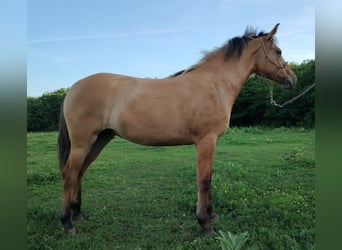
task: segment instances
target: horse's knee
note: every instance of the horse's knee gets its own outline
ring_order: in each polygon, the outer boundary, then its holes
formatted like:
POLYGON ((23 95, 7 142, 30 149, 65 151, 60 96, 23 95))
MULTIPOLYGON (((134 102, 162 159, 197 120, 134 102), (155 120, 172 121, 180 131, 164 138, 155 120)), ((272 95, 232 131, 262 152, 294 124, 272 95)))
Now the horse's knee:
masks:
POLYGON ((202 192, 208 192, 210 190, 211 178, 209 177, 204 177, 204 178, 200 180, 199 185, 199 191, 202 192))

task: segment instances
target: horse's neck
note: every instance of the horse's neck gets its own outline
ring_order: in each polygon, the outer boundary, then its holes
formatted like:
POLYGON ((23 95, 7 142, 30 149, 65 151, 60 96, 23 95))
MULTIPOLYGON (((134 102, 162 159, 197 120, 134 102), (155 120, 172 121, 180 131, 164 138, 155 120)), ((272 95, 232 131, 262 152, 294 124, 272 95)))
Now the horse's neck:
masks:
POLYGON ((209 60, 201 65, 198 69, 204 73, 210 73, 214 75, 216 79, 213 79, 213 82, 224 82, 229 91, 234 90, 236 97, 250 75, 253 71, 253 59, 251 54, 247 52, 242 54, 240 58, 224 59, 224 54, 220 53, 213 57, 209 60))
POLYGON ((237 92, 236 94, 238 94, 250 75, 253 71, 253 67, 251 62, 246 61, 241 58, 240 59, 230 60, 223 64, 221 70, 225 82, 237 92))
POLYGON ((212 60, 208 65, 203 65, 202 69, 202 73, 206 74, 207 72, 213 76, 212 80, 212 84, 218 85, 216 87, 224 91, 228 99, 234 101, 237 97, 241 89, 247 80, 249 76, 253 71, 253 64, 251 58, 247 59, 244 55, 240 58, 229 59, 225 61, 221 58, 216 58, 219 60, 212 60))

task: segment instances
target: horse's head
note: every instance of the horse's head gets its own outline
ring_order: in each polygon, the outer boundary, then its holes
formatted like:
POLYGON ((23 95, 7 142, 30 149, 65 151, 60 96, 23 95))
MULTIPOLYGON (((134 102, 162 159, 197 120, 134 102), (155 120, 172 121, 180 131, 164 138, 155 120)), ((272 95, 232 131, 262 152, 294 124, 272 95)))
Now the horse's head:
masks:
POLYGON ((258 49, 255 56, 255 73, 261 76, 265 77, 278 83, 285 88, 294 88, 297 80, 296 76, 292 70, 288 65, 283 58, 281 53, 281 49, 275 44, 274 37, 277 31, 279 24, 278 22, 270 32, 262 36, 255 38, 259 43, 258 49))

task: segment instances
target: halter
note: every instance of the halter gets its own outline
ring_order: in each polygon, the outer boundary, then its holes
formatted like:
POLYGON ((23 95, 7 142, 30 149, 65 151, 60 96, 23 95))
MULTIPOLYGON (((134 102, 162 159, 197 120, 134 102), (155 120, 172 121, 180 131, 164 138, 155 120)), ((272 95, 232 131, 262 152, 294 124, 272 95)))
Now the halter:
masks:
MULTIPOLYGON (((260 40, 263 50, 265 54, 266 62, 266 70, 268 67, 268 62, 270 62, 274 65, 279 68, 278 70, 272 78, 272 81, 274 81, 281 70, 285 68, 288 64, 285 62, 284 64, 280 64, 280 65, 272 60, 268 55, 267 51, 266 53, 266 48, 262 38, 257 38, 260 40)), ((273 98, 273 86, 274 86, 271 82, 267 82, 268 87, 269 89, 270 99, 270 103, 274 106, 280 107, 284 107, 284 106, 289 103, 283 104, 278 104, 273 98)))
MULTIPOLYGON (((274 106, 282 108, 287 105, 293 102, 298 99, 309 91, 315 86, 315 82, 312 84, 299 94, 291 99, 287 101, 282 104, 278 104, 273 98, 273 86, 274 86, 271 82, 267 82, 267 83, 269 89, 270 99, 270 103, 274 106)), ((280 65, 275 62, 270 58, 269 57, 266 51, 266 48, 262 39, 263 38, 258 38, 261 42, 265 54, 266 60, 266 70, 268 65, 268 61, 269 61, 274 65, 279 68, 278 70, 272 79, 272 81, 274 81, 279 72, 287 66, 289 65, 285 62, 284 64, 280 65)))
POLYGON ((257 38, 260 40, 263 50, 265 54, 265 58, 267 59, 266 62, 266 70, 268 67, 268 62, 272 63, 274 65, 279 68, 278 70, 272 78, 272 80, 273 82, 281 70, 285 68, 287 65, 286 61, 285 63, 280 65, 272 60, 268 55, 268 53, 267 53, 265 45, 262 38, 257 38))

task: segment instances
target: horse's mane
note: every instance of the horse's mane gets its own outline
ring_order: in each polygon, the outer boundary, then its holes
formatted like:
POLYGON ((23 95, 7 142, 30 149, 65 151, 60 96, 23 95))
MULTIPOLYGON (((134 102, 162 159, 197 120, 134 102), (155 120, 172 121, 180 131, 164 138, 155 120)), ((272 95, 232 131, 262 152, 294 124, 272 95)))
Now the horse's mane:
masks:
POLYGON ((168 77, 175 77, 189 72, 197 68, 202 64, 215 56, 219 51, 224 50, 225 55, 224 60, 226 61, 227 60, 235 57, 240 58, 244 49, 247 47, 249 42, 254 38, 258 38, 266 35, 268 34, 262 31, 258 32, 257 33, 257 29, 256 29, 251 26, 247 26, 247 27, 244 33, 241 37, 235 37, 229 40, 223 44, 223 46, 216 48, 211 51, 204 52, 204 56, 199 60, 199 62, 192 66, 187 69, 179 71, 180 72, 175 73, 168 77))

